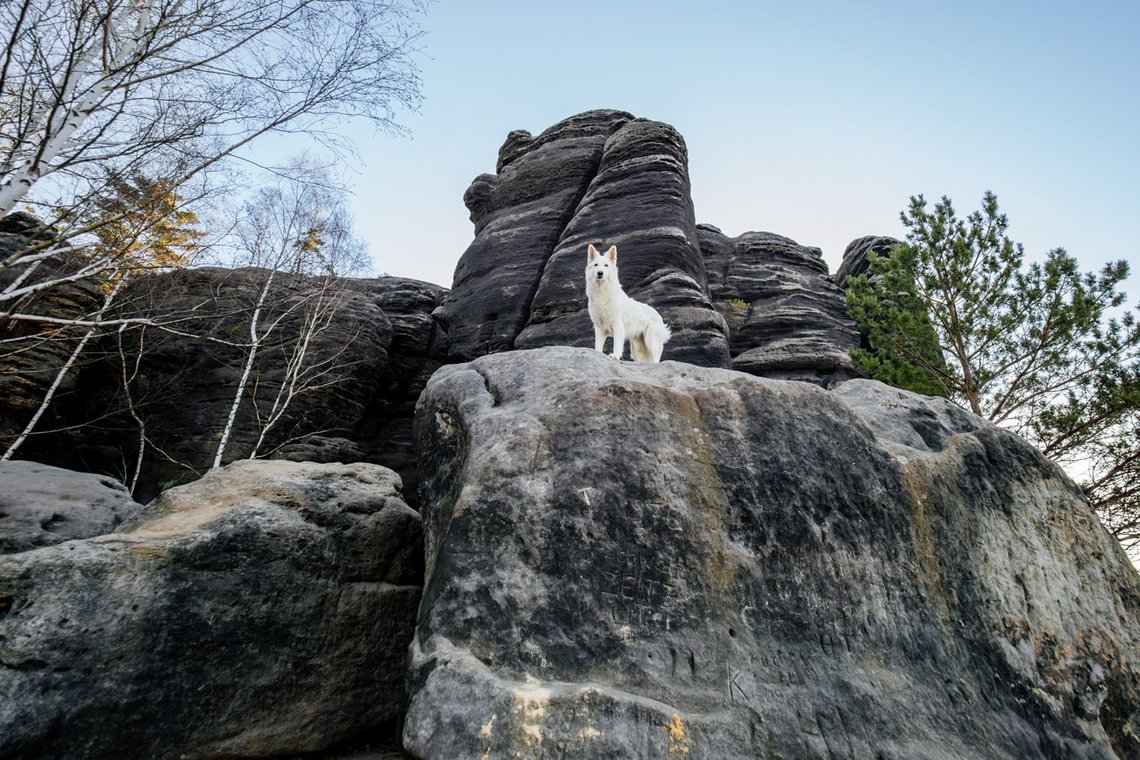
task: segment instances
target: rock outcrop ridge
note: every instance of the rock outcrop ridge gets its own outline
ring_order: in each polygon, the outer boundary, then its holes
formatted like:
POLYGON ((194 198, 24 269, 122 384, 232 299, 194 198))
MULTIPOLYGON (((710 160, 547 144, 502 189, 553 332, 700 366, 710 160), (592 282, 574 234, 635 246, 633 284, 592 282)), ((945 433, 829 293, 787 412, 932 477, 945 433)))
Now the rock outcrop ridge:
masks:
POLYGON ((855 324, 847 315, 843 294, 832 282, 819 248, 801 246, 784 236, 753 231, 730 239, 713 226, 701 225, 698 229, 709 289, 718 310, 725 318, 730 330, 731 368, 763 377, 804 380, 825 385, 858 376, 848 351, 859 346, 860 336, 855 324))
POLYGON ((501 150, 496 174, 477 177, 465 197, 477 235, 458 263, 453 287, 437 313, 448 335, 450 359, 461 360, 499 351, 548 345, 593 345, 583 280, 587 244, 617 245, 622 281, 627 293, 656 307, 674 330, 665 357, 702 364, 723 365, 729 361, 725 326, 709 300, 689 189, 686 145, 673 127, 618 111, 592 111, 566 119, 534 137, 522 131, 512 132, 501 150))
POLYGON ((846 352, 859 342, 853 324, 845 317, 842 293, 832 284, 819 251, 769 233, 749 233, 730 240, 712 226, 695 224, 684 140, 671 126, 618 111, 591 111, 566 119, 533 138, 528 132, 511 132, 501 150, 496 174, 477 177, 465 196, 475 227, 476 238, 461 258, 452 288, 437 313, 450 340, 449 359, 456 362, 499 351, 555 345, 591 346, 592 336, 582 278, 586 245, 618 246, 622 284, 631 295, 658 308, 674 332, 663 358, 716 367, 731 367, 758 375, 802 379, 824 384, 855 376, 846 352))

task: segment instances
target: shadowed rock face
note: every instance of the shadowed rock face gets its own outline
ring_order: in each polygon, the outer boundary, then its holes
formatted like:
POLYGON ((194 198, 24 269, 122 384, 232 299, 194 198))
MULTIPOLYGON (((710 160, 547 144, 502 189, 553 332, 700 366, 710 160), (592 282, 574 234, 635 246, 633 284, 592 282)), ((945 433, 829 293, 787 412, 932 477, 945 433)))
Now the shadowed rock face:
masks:
POLYGON ((547 348, 489 356, 438 370, 420 399, 416 421, 425 471, 426 582, 411 660, 405 745, 418 756, 690 757, 1099 758, 1136 756, 1140 726, 1140 580, 1072 483, 1025 442, 947 404, 861 380, 840 384, 836 391, 684 364, 619 365, 587 349, 547 348))
MULTIPOLYGON (((31 322, 0 319, 0 416, 0 447, 6 448, 24 428, 38 408, 57 374, 87 330, 83 328, 58 328, 50 333, 50 340, 43 340, 43 325, 31 322)), ((16 302, 19 311, 65 319, 88 319, 102 306, 104 294, 96 281, 78 280, 47 289, 16 302)), ((31 215, 23 212, 16 212, 0 218, 0 261, 36 245, 51 243, 57 239, 55 232, 31 215)), ((74 255, 61 253, 33 265, 15 265, 0 269, 0 291, 12 286, 21 277, 21 288, 72 274, 80 269, 81 263, 74 255)), ((40 428, 66 425, 69 421, 60 419, 55 410, 49 408, 40 428)), ((64 392, 74 387, 74 374, 64 379, 59 389, 64 392)), ((10 301, 4 309, 14 306, 10 301)))
POLYGON ((396 720, 402 709, 404 663, 421 589, 421 518, 400 499, 398 476, 379 466, 243 461, 212 472, 193 484, 169 490, 112 534, 0 557, 0 755, 7 760, 137 757, 156 758, 269 757, 315 751, 396 720))
POLYGON ((801 246, 787 238, 770 233, 749 232, 735 238, 728 238, 714 227, 702 225, 698 228, 710 293, 730 328, 731 368, 764 377, 807 380, 825 385, 857 376, 848 351, 860 345, 856 324, 847 316, 843 293, 833 284, 819 248, 801 246))
MULTIPOLYGON (((60 419, 81 429, 29 440, 20 455, 64 467, 120 472, 137 459, 140 429, 127 410, 122 378, 130 376, 130 401, 146 429, 148 450, 135 493, 141 500, 151 498, 163 487, 193 479, 210 467, 244 367, 250 318, 268 271, 261 269, 198 268, 137 279, 119 297, 115 316, 157 315, 158 320, 175 320, 181 336, 155 329, 127 332, 120 347, 118 334, 110 330, 93 344, 52 406, 60 419)), ((441 355, 433 313, 445 289, 411 279, 382 278, 338 281, 325 321, 307 343, 302 388, 259 449, 259 455, 299 459, 373 462, 398 470, 412 494, 418 481, 410 432, 415 400, 441 355)), ((253 400, 265 420, 284 380, 288 359, 295 354, 319 280, 280 274, 261 323, 279 320, 271 338, 260 348, 224 461, 248 457, 260 433, 253 400)))
POLYGON ((499 351, 556 344, 590 346, 594 344, 583 280, 587 244, 617 245, 622 283, 628 294, 657 308, 674 331, 664 357, 704 364, 727 365, 726 327, 709 300, 693 217, 684 140, 672 127, 617 111, 592 111, 567 119, 533 138, 526 132, 512 132, 500 152, 498 174, 478 177, 465 195, 477 236, 460 260, 451 291, 437 313, 448 335, 450 359, 461 360, 499 351))

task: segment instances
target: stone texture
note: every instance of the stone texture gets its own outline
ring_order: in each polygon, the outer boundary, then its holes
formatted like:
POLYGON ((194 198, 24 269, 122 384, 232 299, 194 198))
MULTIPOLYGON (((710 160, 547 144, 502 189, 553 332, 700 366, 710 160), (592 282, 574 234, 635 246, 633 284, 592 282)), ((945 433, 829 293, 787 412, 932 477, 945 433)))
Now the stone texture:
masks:
POLYGON ((403 700, 403 668, 420 592, 421 519, 400 500, 397 475, 373 464, 325 465, 273 461, 243 461, 210 473, 196 483, 168 491, 113 534, 0 557, 0 754, 5 760, 124 756, 154 758, 261 757, 317 751, 397 719, 403 700))
POLYGON ((665 361, 658 365, 618 364, 587 349, 547 348, 488 356, 436 372, 420 400, 416 421, 425 470, 426 581, 410 667, 405 747, 418 757, 658 757, 1103 758, 1136 756, 1140 722, 1140 580, 1073 484, 1023 440, 940 402, 857 380, 836 390, 665 361))
POLYGON ((527 324, 514 343, 521 349, 552 345, 593 346, 593 333, 586 309, 584 274, 587 245, 593 243, 603 251, 616 244, 621 283, 628 294, 657 308, 673 332, 662 358, 715 366, 727 366, 726 328, 712 307, 705 283, 704 265, 698 245, 687 168, 687 151, 683 138, 672 126, 639 118, 628 123, 606 140, 597 173, 564 229, 542 273, 527 324))
MULTIPOLYGON (((86 330, 57 328, 44 333, 42 325, 0 318, 0 404, 0 450, 6 449, 32 417, 61 368, 86 330)), ((60 285, 21 299, 17 304, 21 312, 65 319, 84 318, 96 312, 103 301, 98 282, 81 280, 60 285)), ((15 212, 0 219, 0 261, 33 246, 54 241, 57 234, 29 213, 15 212)), ((81 265, 74 256, 61 253, 33 265, 14 264, 0 269, 0 290, 7 288, 18 278, 27 276, 21 284, 26 286, 75 273, 81 265)), ((65 426, 68 422, 59 417, 56 409, 50 408, 42 419, 41 429, 65 426)), ((66 378, 60 387, 63 393, 74 387, 74 375, 66 378)), ((4 310, 13 305, 7 302, 4 310)))
POLYGON ((617 111, 592 111, 566 119, 533 138, 527 132, 512 132, 500 151, 498 174, 478 177, 465 195, 477 236, 459 262, 451 292, 437 313, 448 336, 450 360, 463 360, 498 351, 547 345, 592 345, 593 334, 586 308, 583 277, 587 244, 617 245, 624 290, 658 309, 674 332, 664 358, 727 366, 726 328, 709 301, 693 217, 684 140, 671 126, 617 111))
POLYGON ((805 380, 825 385, 857 376, 848 352, 860 344, 856 324, 847 316, 844 295, 832 282, 819 248, 801 246, 786 237, 764 232, 748 232, 730 239, 713 226, 698 226, 709 290, 716 305, 730 327, 731 368, 765 377, 805 380))
MULTIPOLYGON (((288 446, 283 458, 296 458, 300 440, 314 437, 347 439, 352 445, 340 446, 335 459, 351 456, 398 470, 414 493, 417 476, 410 431, 415 401, 427 377, 438 365, 436 326, 431 314, 446 291, 438 286, 397 277, 339 281, 336 309, 328 323, 309 344, 306 364, 315 375, 308 391, 297 396, 258 454, 271 457, 279 446, 288 446)), ((201 340, 156 330, 127 332, 122 351, 132 380, 130 391, 136 414, 145 422, 149 445, 135 495, 148 500, 164 487, 194 479, 211 465, 241 373, 246 349, 236 344, 248 335, 248 322, 267 270, 202 268, 140 278, 124 290, 115 314, 122 316, 156 313, 177 317, 180 332, 219 340, 201 340)), ((30 440, 20 455, 68 468, 113 471, 135 461, 139 432, 137 422, 126 412, 123 391, 124 363, 115 334, 108 334, 90 350, 69 391, 61 393, 54 405, 62 419, 83 428, 30 440)), ((314 280, 279 274, 272 305, 263 317, 264 323, 281 318, 272 340, 262 348, 226 454, 226 461, 247 457, 259 435, 252 400, 254 396, 264 418, 283 379, 287 357, 297 345, 305 310, 296 306, 320 285, 314 280)), ((329 453, 311 448, 319 460, 329 453)))
POLYGON ((405 499, 414 504, 419 480, 419 473, 412 432, 412 424, 416 402, 429 377, 446 358, 446 334, 441 331, 433 315, 448 291, 440 286, 416 280, 394 277, 375 279, 358 281, 357 285, 384 314, 391 325, 392 337, 387 346, 387 363, 379 371, 364 379, 363 388, 369 399, 361 415, 348 426, 346 436, 362 449, 361 461, 384 465, 396 471, 403 479, 405 499))
POLYGON ((76 472, 28 461, 2 461, 0 465, 0 554, 10 554, 81 538, 87 538, 109 533, 141 507, 122 484, 107 476, 76 472))

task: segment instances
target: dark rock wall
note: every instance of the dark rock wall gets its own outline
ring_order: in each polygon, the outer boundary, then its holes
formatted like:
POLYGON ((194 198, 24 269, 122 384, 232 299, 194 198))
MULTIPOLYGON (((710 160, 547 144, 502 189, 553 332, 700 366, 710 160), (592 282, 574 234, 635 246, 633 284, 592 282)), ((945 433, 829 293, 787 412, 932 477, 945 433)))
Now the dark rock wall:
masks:
MULTIPOLYGON (((125 289, 115 308, 115 316, 150 315, 153 307, 183 335, 156 329, 104 334, 54 404, 58 415, 84 428, 31 438, 20 456, 72 468, 131 475, 141 430, 128 405, 145 425, 147 452, 135 496, 145 501, 164 487, 194 479, 211 466, 242 371, 252 312, 267 270, 200 268, 138 279, 125 289)), ((294 398, 258 453, 296 459, 300 450, 319 460, 332 439, 337 458, 383 464, 399 471, 414 494, 417 473, 410 432, 415 399, 442 356, 433 313, 444 291, 441 287, 408 279, 387 277, 338 282, 327 322, 308 345, 309 389, 294 398)), ((288 358, 297 347, 305 317, 304 299, 313 297, 319 282, 280 273, 261 324, 279 323, 261 349, 223 461, 248 457, 285 375, 288 358)))
POLYGON ((787 238, 770 233, 751 232, 730 239, 714 227, 702 225, 698 228, 709 286, 717 307, 730 327, 731 368, 765 377, 806 380, 826 384, 858 376, 849 358, 849 349, 859 346, 859 333, 853 321, 847 317, 843 293, 833 284, 819 248, 801 246, 787 238))
POLYGON ((500 152, 498 174, 478 177, 466 194, 477 236, 460 261, 451 290, 438 314, 449 338, 449 357, 455 361, 509 349, 558 344, 592 346, 593 332, 586 309, 584 274, 586 245, 617 245, 622 284, 629 294, 658 308, 675 333, 663 357, 706 364, 728 365, 726 331, 708 296, 694 222, 684 141, 671 126, 614 111, 593 111, 567 119, 532 139, 526 132, 512 132, 500 152))
MULTIPOLYGON (((0 320, 0 420, 0 447, 6 448, 24 428, 35 413, 49 388, 86 331, 86 328, 71 328, 11 320, 0 320)), ((104 295, 97 281, 77 280, 3 303, 0 310, 49 315, 62 319, 88 319, 101 307, 104 295)), ((56 238, 55 233, 29 214, 17 212, 0 219, 0 261, 32 245, 51 244, 56 238)), ((71 254, 61 253, 32 265, 16 265, 0 269, 0 291, 11 287, 26 287, 77 272, 81 263, 71 254)), ((40 427, 58 427, 68 424, 54 409, 49 409, 40 427)), ((64 392, 74 388, 74 375, 65 378, 60 387, 64 392)))

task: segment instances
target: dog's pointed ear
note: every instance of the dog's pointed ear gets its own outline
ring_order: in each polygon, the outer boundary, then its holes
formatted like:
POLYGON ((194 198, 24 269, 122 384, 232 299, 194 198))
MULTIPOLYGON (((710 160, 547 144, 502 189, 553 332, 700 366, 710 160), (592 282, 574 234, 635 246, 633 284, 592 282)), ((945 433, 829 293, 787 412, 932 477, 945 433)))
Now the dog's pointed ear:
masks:
POLYGON ((612 245, 609 249, 606 254, 611 262, 616 263, 617 253, 616 245, 612 245))
POLYGON ((596 248, 592 244, 588 244, 588 261, 593 261, 598 254, 596 248))

